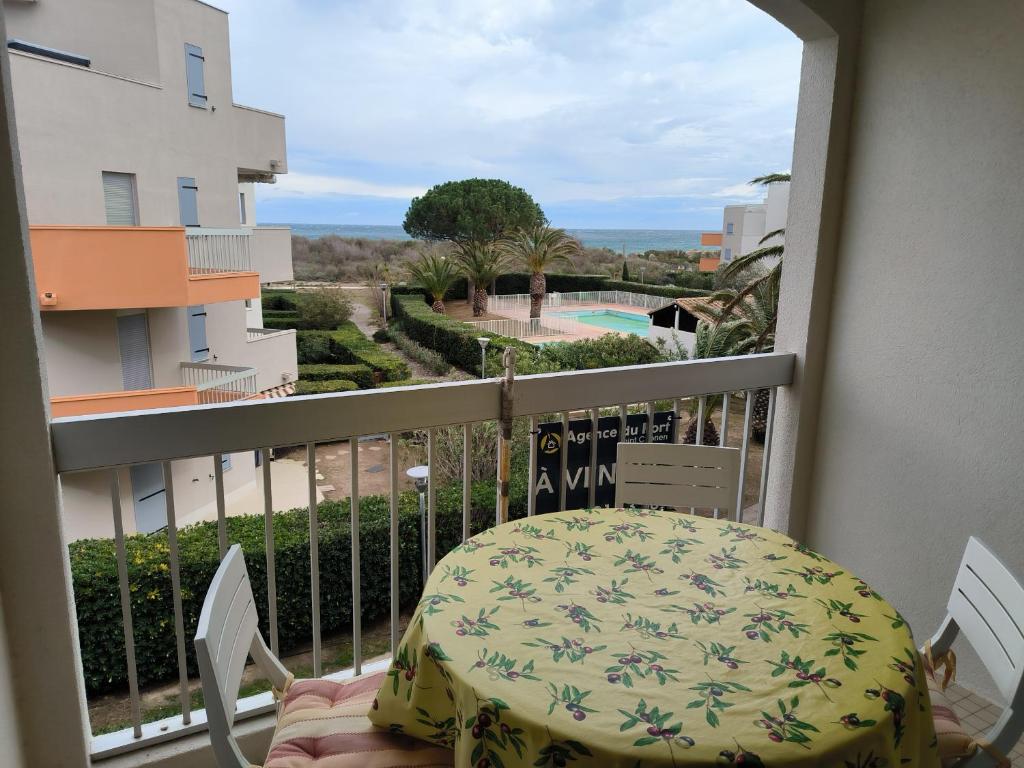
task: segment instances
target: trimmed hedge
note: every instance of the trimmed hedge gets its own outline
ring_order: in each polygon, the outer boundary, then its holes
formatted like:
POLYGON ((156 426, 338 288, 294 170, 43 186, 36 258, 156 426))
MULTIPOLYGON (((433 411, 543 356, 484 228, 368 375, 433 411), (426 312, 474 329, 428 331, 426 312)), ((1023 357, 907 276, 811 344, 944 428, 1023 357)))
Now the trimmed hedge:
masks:
POLYGON ((308 380, 301 379, 296 382, 295 391, 295 395, 309 395, 354 391, 362 388, 355 382, 350 380, 340 379, 308 380))
POLYGON ((298 367, 300 380, 312 382, 317 381, 344 379, 354 382, 362 389, 369 389, 374 387, 374 377, 373 372, 368 366, 361 364, 303 364, 298 367))
MULTIPOLYGON (((127 680, 114 540, 94 539, 74 542, 69 547, 86 689, 92 695, 125 688, 127 680)), ((177 679, 176 649, 166 533, 130 536, 126 542, 137 665, 142 686, 177 679)), ((303 509, 273 514, 279 640, 284 653, 309 645, 311 636, 308 515, 303 509)), ((318 506, 322 633, 328 635, 345 631, 351 624, 351 530, 348 502, 325 501, 318 506)), ((363 496, 360 501, 362 619, 365 625, 386 618, 390 609, 390 578, 389 499, 384 496, 363 496)), ((198 674, 192 641, 204 596, 219 563, 216 522, 203 522, 178 531, 182 599, 189 674, 198 674)), ((399 499, 399 548, 400 600, 403 607, 414 606, 422 590, 419 524, 416 493, 404 492, 399 499)), ((227 518, 229 542, 242 545, 261 621, 261 632, 268 637, 266 555, 262 514, 227 518)), ((461 541, 462 493, 460 484, 437 490, 437 558, 441 557, 461 541)), ((474 533, 493 525, 495 489, 493 481, 473 485, 471 529, 474 533)), ((511 518, 525 515, 526 482, 514 476, 510 497, 511 518)))
MULTIPOLYGON (((671 286, 659 286, 612 279, 605 275, 565 274, 546 274, 547 292, 560 292, 605 291, 618 290, 672 298, 709 295, 709 291, 671 286)), ((497 295, 522 294, 529 294, 530 273, 509 273, 499 277, 496 282, 497 295)), ((457 280, 446 294, 445 300, 454 300, 465 299, 467 295, 465 278, 457 280)), ((425 295, 421 288, 406 285, 392 287, 392 295, 425 295)))
POLYGON ((450 372, 451 366, 441 354, 415 341, 396 328, 389 332, 390 340, 408 357, 427 368, 431 372, 436 375, 445 375, 450 372))
POLYGON ((296 329, 299 324, 298 317, 293 313, 288 313, 287 316, 269 317, 264 316, 263 323, 264 328, 275 330, 287 330, 296 329))
POLYGON ((294 312, 299 308, 295 297, 296 295, 294 291, 279 291, 281 290, 267 291, 265 290, 261 292, 261 306, 265 313, 267 310, 274 311, 285 311, 294 312))
POLYGON ((501 370, 501 358, 505 348, 514 346, 517 350, 517 371, 521 373, 534 372, 531 362, 537 359, 538 348, 518 340, 487 333, 476 332, 463 323, 432 311, 420 294, 414 295, 392 294, 392 314, 409 338, 438 353, 451 364, 475 375, 480 375, 481 351, 476 339, 480 334, 492 338, 487 350, 487 362, 488 370, 495 373, 501 370))
POLYGON ((363 364, 376 373, 375 379, 386 381, 402 380, 410 376, 408 365, 401 359, 381 347, 363 335, 356 325, 350 321, 333 331, 297 331, 297 355, 299 364, 363 364))

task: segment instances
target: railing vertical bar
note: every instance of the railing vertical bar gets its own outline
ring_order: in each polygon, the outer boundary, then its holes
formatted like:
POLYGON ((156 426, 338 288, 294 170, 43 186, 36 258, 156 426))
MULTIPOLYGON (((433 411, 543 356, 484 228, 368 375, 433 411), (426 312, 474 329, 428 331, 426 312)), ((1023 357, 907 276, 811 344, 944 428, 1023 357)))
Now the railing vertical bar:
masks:
POLYGON ((137 739, 142 737, 141 714, 141 707, 135 653, 135 649, 126 553, 123 525, 118 470, 114 469, 111 473, 111 496, 120 597, 129 691, 131 720, 133 725, 133 736, 137 739))
POLYGON ((680 425, 681 411, 679 399, 673 397, 672 404, 672 423, 675 434, 675 438, 674 442, 678 443, 681 439, 681 432, 680 425))
POLYGON ((360 550, 360 507, 359 484, 359 438, 353 436, 350 440, 351 478, 350 513, 351 529, 351 560, 352 604, 353 662, 353 673, 357 676, 361 674, 362 659, 361 616, 361 573, 360 550))
POLYGON ((172 464, 165 460, 162 464, 163 479, 165 491, 166 531, 171 585, 179 679, 179 698, 182 711, 182 720, 184 725, 191 724, 191 712, 186 655, 186 646, 180 582, 180 564, 177 537, 177 528, 174 498, 172 464))
POLYGON ((726 447, 727 443, 727 438, 730 402, 730 394, 727 392, 722 394, 722 402, 721 406, 722 412, 720 426, 719 447, 726 447))
POLYGON ((567 484, 567 462, 569 431, 569 416, 568 412, 562 412, 561 417, 562 427, 561 432, 560 451, 559 456, 560 460, 559 467, 559 505, 558 510, 563 512, 566 508, 567 484))
POLYGON ((393 432, 390 436, 390 527, 389 531, 390 539, 390 607, 391 611, 390 646, 392 657, 397 653, 399 641, 400 601, 399 584, 399 454, 399 435, 393 432))
POLYGON ((769 391, 769 400, 766 420, 758 503, 758 525, 763 527, 765 516, 765 503, 767 488, 767 483, 770 461, 772 433, 777 391, 777 387, 772 387, 769 391))
POLYGON ((427 515, 427 568, 428 576, 433 570, 436 558, 436 473, 435 469, 436 447, 436 429, 431 427, 428 431, 428 479, 427 500, 428 504, 427 515))
POLYGON ((592 508, 596 506, 597 472, 597 454, 598 432, 599 408, 592 408, 590 415, 591 425, 590 442, 589 480, 588 487, 588 506, 592 508))
POLYGON ((471 502, 472 480, 472 424, 466 422, 463 426, 463 468, 462 541, 464 542, 471 536, 471 502))
POLYGON ((318 679, 322 674, 322 647, 320 621, 320 602, 319 533, 316 476, 316 444, 311 442, 306 444, 307 465, 314 470, 307 475, 308 485, 308 505, 310 552, 311 614, 313 676, 318 679))
POLYGON ((752 390, 745 390, 745 410, 740 459, 739 484, 734 518, 738 522, 742 522, 743 507, 742 509, 745 487, 745 477, 749 446, 750 430, 751 425, 754 394, 752 390))
POLYGON ((538 420, 536 415, 529 416, 529 448, 528 481, 527 515, 532 516, 536 514, 536 465, 537 461, 539 437, 538 433, 538 420))
POLYGON ((706 413, 707 395, 701 395, 698 401, 697 429, 695 443, 698 447, 704 445, 704 433, 706 417, 706 413))
MULTIPOLYGON (((269 449, 261 449, 261 464, 263 485, 264 507, 264 517, 267 582, 268 614, 271 649, 275 655, 279 655, 277 603, 274 541, 273 518, 272 486, 269 449)), ((315 476, 315 467, 311 467, 307 470, 315 476)))
POLYGON ((647 428, 646 443, 653 443, 654 404, 651 401, 646 404, 647 428))
POLYGON ((226 516, 226 505, 225 498, 222 453, 213 455, 217 520, 218 543, 220 558, 223 559, 226 554, 228 547, 226 516))

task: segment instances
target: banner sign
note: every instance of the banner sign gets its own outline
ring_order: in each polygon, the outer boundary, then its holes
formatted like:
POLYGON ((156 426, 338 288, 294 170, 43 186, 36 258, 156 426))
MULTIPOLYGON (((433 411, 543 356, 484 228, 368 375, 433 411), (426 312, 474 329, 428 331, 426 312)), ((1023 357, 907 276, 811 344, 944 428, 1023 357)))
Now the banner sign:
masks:
MULTIPOLYGON (((618 442, 647 442, 648 419, 646 413, 628 414, 625 435, 620 435, 620 420, 618 416, 599 417, 597 435, 597 483, 595 493, 595 504, 600 507, 614 505, 615 491, 616 451, 618 442)), ((562 444, 562 422, 539 424, 536 473, 536 514, 558 511, 560 496, 560 472, 562 444)), ((591 442, 593 438, 591 418, 570 420, 568 424, 566 468, 566 509, 585 508, 589 503, 591 442)), ((674 413, 667 411, 653 413, 653 433, 651 443, 675 443, 676 429, 674 413)))

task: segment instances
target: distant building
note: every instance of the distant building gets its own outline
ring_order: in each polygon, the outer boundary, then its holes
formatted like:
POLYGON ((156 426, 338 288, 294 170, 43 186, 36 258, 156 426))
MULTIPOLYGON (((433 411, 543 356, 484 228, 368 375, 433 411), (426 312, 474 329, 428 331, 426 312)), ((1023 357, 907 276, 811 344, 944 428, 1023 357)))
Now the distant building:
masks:
POLYGON ((785 228, 788 211, 790 182, 781 182, 768 185, 766 197, 761 203, 725 206, 722 231, 718 232, 704 232, 701 236, 701 245, 721 247, 720 262, 711 266, 712 259, 702 260, 700 271, 712 271, 722 263, 727 263, 758 248, 783 242, 783 237, 774 237, 762 244, 761 240, 769 233, 785 228))
MULTIPOLYGON (((256 226, 253 186, 287 171, 284 117, 233 103, 227 14, 197 0, 109 0, 103 3, 51 0, 5 4, 15 110, 53 416, 58 417, 213 403, 286 394, 297 377, 295 332, 263 329, 260 284, 292 279, 290 230, 256 226)), ((213 509, 215 483, 221 475, 228 500, 256 492, 255 456, 248 451, 224 456, 216 473, 209 459, 174 462, 172 470, 178 519, 186 522, 213 509)), ((166 481, 160 464, 145 464, 118 470, 125 532, 152 532, 166 524, 166 481)), ((66 530, 70 538, 110 534, 110 473, 88 473, 62 479, 66 530)))

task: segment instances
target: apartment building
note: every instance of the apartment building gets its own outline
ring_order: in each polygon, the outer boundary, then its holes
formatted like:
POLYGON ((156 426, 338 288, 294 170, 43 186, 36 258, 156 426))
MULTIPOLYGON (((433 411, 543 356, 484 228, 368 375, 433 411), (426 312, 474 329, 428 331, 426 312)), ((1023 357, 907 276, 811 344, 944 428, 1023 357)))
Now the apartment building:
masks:
MULTIPOLYGON (((110 0, 104 2, 4 0, 16 121, 53 416, 73 416, 214 403, 287 394, 297 375, 294 331, 263 330, 259 299, 261 283, 292 279, 289 230, 256 226, 254 188, 287 171, 284 117, 233 103, 227 14, 198 0, 110 0)), ((256 494, 256 455, 249 452, 223 455, 217 468, 207 460, 176 461, 167 475, 159 463, 125 469, 119 480, 124 531, 150 532, 166 525, 167 481, 171 481, 180 521, 214 515, 214 487, 222 481, 229 500, 256 494)), ((64 481, 65 527, 69 538, 111 534, 110 478, 88 474, 64 481)))
MULTIPOLYGON (((722 250, 718 259, 710 258, 702 259, 701 271, 713 271, 722 263, 727 263, 762 246, 761 241, 766 234, 785 228, 789 201, 789 182, 778 182, 768 185, 766 195, 761 203, 733 205, 724 207, 722 231, 718 232, 703 232, 701 238, 701 246, 719 246, 722 250)), ((771 245, 783 242, 783 237, 774 237, 762 245, 771 245)))

